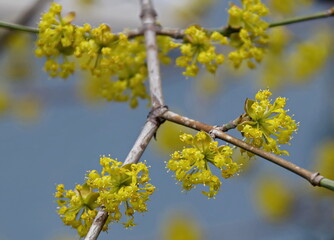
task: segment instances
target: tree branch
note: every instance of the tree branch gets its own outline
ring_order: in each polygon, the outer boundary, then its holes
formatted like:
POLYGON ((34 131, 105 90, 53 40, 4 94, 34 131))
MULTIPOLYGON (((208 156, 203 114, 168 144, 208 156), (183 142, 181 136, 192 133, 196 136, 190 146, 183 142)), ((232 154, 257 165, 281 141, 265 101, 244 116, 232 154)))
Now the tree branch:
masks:
POLYGON ((160 116, 167 111, 167 107, 161 107, 154 109, 149 113, 148 118, 141 132, 131 150, 127 156, 123 164, 124 165, 134 163, 138 163, 139 160, 149 143, 152 138, 155 134, 160 125, 164 121, 160 116))
MULTIPOLYGON (((133 33, 134 36, 143 32, 145 39, 147 58, 148 72, 152 105, 152 109, 149 114, 146 122, 142 130, 132 148, 128 154, 123 164, 123 166, 127 164, 137 163, 154 135, 159 127, 165 120, 160 117, 167 111, 167 107, 163 106, 164 102, 162 92, 160 73, 158 54, 158 48, 156 38, 156 32, 157 26, 155 22, 157 14, 153 7, 151 0, 140 0, 141 8, 141 12, 140 17, 142 21, 143 29, 133 33)), ((85 239, 86 240, 96 240, 101 231, 103 226, 107 220, 108 214, 102 207, 98 213, 85 239)))
MULTIPOLYGON (((318 19, 332 17, 334 16, 334 7, 332 8, 327 10, 319 13, 302 16, 283 20, 281 21, 269 23, 269 28, 286 25, 318 19)), ((160 28, 155 31, 159 35, 169 36, 175 39, 181 39, 185 38, 184 29, 183 29, 160 28)), ((228 37, 233 33, 239 32, 241 30, 240 29, 229 27, 231 26, 220 27, 222 28, 205 29, 210 33, 216 31, 227 37, 228 37)), ((141 35, 141 34, 140 30, 133 30, 135 31, 130 31, 128 36, 131 38, 136 36, 141 35)))
POLYGON ((156 17, 157 15, 151 0, 140 0, 141 10, 140 19, 141 17, 145 39, 147 59, 149 78, 150 91, 151 95, 152 107, 156 108, 164 105, 164 103, 161 85, 160 70, 158 56, 158 48, 156 38, 156 17))
POLYGON ((85 238, 85 240, 96 240, 98 237, 104 225, 108 218, 108 214, 107 212, 103 210, 103 206, 98 212, 85 238))
POLYGON ((314 186, 320 186, 334 191, 334 181, 325 178, 318 173, 309 171, 296 165, 277 156, 265 151, 258 148, 252 146, 243 141, 231 136, 223 131, 219 130, 213 126, 205 124, 189 118, 182 116, 170 111, 166 111, 162 116, 165 119, 178 124, 192 128, 197 130, 201 130, 209 133, 213 133, 216 137, 252 153, 257 155, 274 163, 302 177, 308 181, 314 186))
MULTIPOLYGON (((147 11, 147 7, 146 8, 145 12, 151 12, 147 17, 151 20, 149 21, 143 20, 143 24, 144 28, 130 30, 126 32, 128 38, 132 38, 144 35, 148 28, 150 29, 150 32, 155 33, 159 35, 169 36, 175 39, 183 39, 185 35, 184 34, 184 29, 163 28, 159 26, 155 23, 155 19, 156 15, 153 8, 153 12, 147 11)), ((286 25, 302 22, 325 18, 334 16, 334 7, 327 10, 319 13, 302 16, 293 18, 287 19, 280 21, 269 23, 269 28, 286 25)), ((39 32, 38 28, 29 27, 24 25, 11 23, 3 21, 0 21, 0 27, 9 29, 35 33, 39 32)), ((211 29, 207 29, 208 32, 219 31, 223 36, 228 36, 232 33, 238 32, 241 29, 235 29, 228 26, 223 27, 211 29)), ((148 6, 152 6, 151 4, 147 4, 150 0, 142 0, 146 3, 143 5, 148 6)), ((144 15, 141 14, 141 18, 143 19, 144 15)), ((154 39, 150 37, 152 40, 154 39)))
MULTIPOLYGON (((134 163, 137 163, 145 150, 151 139, 154 135, 159 126, 154 123, 148 119, 145 124, 135 143, 132 148, 124 162, 123 165, 134 163)), ((96 240, 101 232, 103 227, 107 220, 108 216, 108 212, 107 212, 101 207, 90 228, 88 233, 85 238, 85 240, 96 240)))
MULTIPOLYGON (((128 154, 123 164, 123 165, 137 163, 148 145, 150 141, 155 134, 160 125, 165 120, 161 116, 167 111, 167 107, 163 106, 151 110, 149 114, 146 122, 134 145, 128 154)), ((96 240, 98 236, 102 230, 103 226, 106 222, 108 217, 108 213, 107 213, 102 206, 94 220, 92 225, 87 235, 86 236, 85 240, 96 240)))

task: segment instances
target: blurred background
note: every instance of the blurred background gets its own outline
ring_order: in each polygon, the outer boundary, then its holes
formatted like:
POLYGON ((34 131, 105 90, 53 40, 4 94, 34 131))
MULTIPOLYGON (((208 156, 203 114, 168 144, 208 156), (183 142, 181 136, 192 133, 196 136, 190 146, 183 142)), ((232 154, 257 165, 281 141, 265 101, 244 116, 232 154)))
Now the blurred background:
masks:
MULTIPOLYGON (((68 190, 83 182, 86 171, 99 168, 99 155, 109 155, 122 161, 130 150, 144 123, 149 109, 146 101, 142 101, 136 109, 131 109, 127 103, 107 102, 89 98, 82 74, 77 74, 67 79, 51 79, 43 70, 44 59, 39 59, 34 56, 35 35, 26 33, 10 35, 4 29, 0 33, 0 194, 0 240, 33 239, 77 239, 76 232, 63 225, 56 212, 56 204, 53 196, 56 184, 63 183, 68 190)), ((234 156, 245 164, 239 176, 223 181, 221 190, 214 199, 209 200, 196 189, 185 194, 166 170, 164 161, 169 160, 169 155, 179 147, 178 140, 179 132, 188 130, 167 122, 158 130, 157 141, 152 142, 142 157, 151 165, 150 171, 152 183, 158 188, 148 205, 149 212, 135 217, 136 226, 127 231, 120 224, 111 226, 108 234, 102 232, 99 239, 125 239, 129 240, 166 239, 172 240, 215 239, 307 239, 329 240, 334 239, 334 194, 328 190, 316 189, 299 177, 260 158, 244 161, 241 156, 234 156)), ((166 103, 171 110, 208 124, 217 125, 228 122, 243 113, 243 105, 246 98, 254 98, 254 94, 260 89, 270 88, 274 97, 282 96, 289 99, 287 106, 300 126, 290 146, 283 148, 290 152, 289 161, 313 171, 318 171, 326 177, 334 179, 334 140, 333 29, 334 19, 328 18, 269 30, 273 37, 263 63, 253 70, 245 68, 235 70, 225 63, 215 75, 205 73, 195 78, 187 78, 182 75, 182 69, 170 66, 162 66, 163 89, 166 103)), ((190 0, 174 1, 160 0, 155 2, 159 21, 165 27, 185 27, 192 24, 199 24, 205 27, 221 27, 227 22, 228 1, 209 0, 190 0)), ((69 0, 56 2, 63 4, 63 12, 76 11, 76 24, 88 22, 95 26, 106 22, 115 31, 140 26, 138 1, 114 0, 69 0)), ((36 26, 41 12, 48 9, 50 1, 21 0, 17 1, 0 0, 0 15, 2 20, 36 26)), ((297 0, 267 0, 271 13, 270 22, 294 16, 323 11, 334 6, 333 1, 297 0)), ((241 138, 239 132, 231 131, 231 135, 241 138)), ((171 56, 175 58, 179 53, 172 51, 171 56)))

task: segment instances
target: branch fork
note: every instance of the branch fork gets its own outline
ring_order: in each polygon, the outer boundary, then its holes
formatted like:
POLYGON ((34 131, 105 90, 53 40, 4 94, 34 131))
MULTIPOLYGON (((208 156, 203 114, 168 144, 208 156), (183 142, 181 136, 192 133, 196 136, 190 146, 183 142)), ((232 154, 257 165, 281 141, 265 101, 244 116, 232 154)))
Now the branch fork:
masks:
POLYGON ((164 106, 160 106, 153 108, 152 108, 147 117, 147 121, 151 121, 151 122, 159 127, 160 125, 166 121, 163 117, 162 117, 164 113, 168 111, 168 108, 165 104, 164 106))

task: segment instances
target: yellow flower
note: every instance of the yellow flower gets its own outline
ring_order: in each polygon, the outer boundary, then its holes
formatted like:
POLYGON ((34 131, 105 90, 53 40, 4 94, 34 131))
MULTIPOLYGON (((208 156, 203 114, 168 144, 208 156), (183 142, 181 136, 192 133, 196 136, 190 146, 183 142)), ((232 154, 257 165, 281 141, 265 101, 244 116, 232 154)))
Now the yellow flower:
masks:
POLYGON ((229 178, 235 175, 239 170, 239 165, 231 160, 232 150, 229 146, 218 146, 218 142, 212 140, 211 136, 204 132, 198 132, 195 136, 188 134, 184 134, 180 135, 180 140, 188 145, 191 145, 192 147, 185 148, 181 151, 174 152, 171 156, 172 157, 168 162, 166 167, 175 173, 175 178, 180 182, 182 182, 182 188, 187 191, 195 188, 195 185, 202 184, 209 187, 209 192, 202 191, 202 193, 210 198, 217 194, 218 190, 220 189, 221 183, 220 179, 211 172, 210 165, 218 168, 221 172, 222 177, 229 178))
POLYGON ((74 62, 69 60, 67 56, 71 55, 74 51, 75 47, 75 34, 76 26, 72 25, 71 22, 74 19, 75 15, 73 12, 63 18, 60 13, 62 8, 59 4, 53 2, 48 12, 42 15, 41 20, 39 24, 39 33, 37 43, 36 41, 37 48, 35 52, 37 57, 46 57, 47 61, 45 64, 45 70, 53 77, 59 76, 63 78, 67 78, 71 74, 74 72, 74 62), (60 57, 62 63, 56 63, 60 57))
POLYGON ((279 149, 281 144, 288 144, 292 138, 291 135, 297 130, 298 124, 287 114, 288 110, 283 109, 286 103, 286 98, 278 97, 273 104, 269 98, 272 94, 269 90, 260 90, 255 96, 256 101, 247 98, 245 105, 245 111, 246 113, 241 123, 236 127, 243 135, 246 139, 246 141, 254 146, 276 154, 283 154, 288 155, 288 151, 283 151, 279 149))
POLYGON ((176 65, 180 67, 185 67, 186 69, 183 73, 184 75, 194 77, 198 75, 199 69, 198 63, 204 65, 207 71, 211 73, 215 73, 219 65, 223 64, 224 60, 224 55, 217 53, 216 49, 215 44, 222 45, 226 45, 228 42, 227 38, 218 32, 214 32, 210 33, 204 29, 199 26, 194 25, 187 28, 185 31, 186 36, 183 43, 180 47, 180 50, 182 55, 176 59, 176 65))
POLYGON ((239 68, 244 60, 248 60, 247 65, 251 68, 255 68, 255 63, 249 60, 253 59, 257 62, 261 62, 264 54, 264 49, 262 45, 268 43, 268 37, 265 32, 268 27, 268 24, 260 18, 268 14, 268 10, 266 6, 259 0, 242 0, 242 8, 232 4, 229 10, 229 26, 234 29, 240 29, 239 33, 232 33, 230 37, 231 38, 230 45, 236 48, 236 50, 229 53, 229 59, 232 63, 235 68, 239 68))
MULTIPOLYGON (((70 58, 76 57, 79 61, 81 70, 89 72, 89 76, 85 82, 85 89, 90 93, 84 94, 86 95, 103 98, 109 101, 128 101, 132 109, 138 105, 138 99, 149 99, 145 84, 147 77, 146 50, 143 37, 139 37, 129 40, 124 33, 114 34, 108 25, 102 24, 94 29, 88 24, 84 24, 82 27, 71 24, 76 14, 72 13, 64 17, 61 14, 61 5, 52 2, 50 10, 42 16, 39 26, 39 35, 36 43, 37 47, 35 52, 38 57, 46 57, 45 69, 51 77, 58 77, 67 78, 75 69, 74 61, 70 58)), ((164 63, 170 63, 171 61, 167 55, 170 50, 178 45, 173 43, 169 37, 162 36, 158 38, 159 50, 159 59, 164 63)))
POLYGON ((69 225, 73 228, 76 228, 78 233, 80 237, 84 237, 87 233, 97 213, 96 208, 99 206, 96 204, 96 200, 99 194, 91 191, 93 190, 86 184, 82 185, 77 185, 75 191, 71 190, 66 191, 64 186, 65 185, 61 184, 56 187, 57 191, 54 197, 58 198, 57 202, 59 206, 58 213, 65 225, 69 225))
POLYGON ((149 183, 148 169, 145 164, 141 163, 122 166, 122 163, 107 157, 101 157, 100 162, 102 169, 101 174, 94 170, 88 172, 86 178, 86 183, 83 185, 77 185, 74 191, 72 190, 65 191, 62 184, 58 185, 55 197, 58 198, 57 202, 59 206, 58 213, 65 225, 69 225, 76 229, 81 237, 86 235, 97 213, 97 208, 103 206, 109 215, 106 223, 103 228, 105 232, 108 228, 108 224, 120 221, 123 216, 127 217, 127 221, 123 223, 125 227, 129 227, 134 226, 134 213, 147 211, 146 203, 149 199, 149 196, 155 191, 155 187, 149 183), (124 213, 120 213, 123 205, 124 213))

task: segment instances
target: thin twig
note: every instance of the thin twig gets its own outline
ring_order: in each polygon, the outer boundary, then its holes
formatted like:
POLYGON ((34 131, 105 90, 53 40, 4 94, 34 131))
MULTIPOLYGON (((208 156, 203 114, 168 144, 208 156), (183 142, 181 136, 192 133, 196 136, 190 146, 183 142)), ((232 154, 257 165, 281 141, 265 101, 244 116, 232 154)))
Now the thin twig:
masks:
POLYGON ((0 27, 9 29, 10 30, 16 30, 25 32, 34 33, 38 33, 39 31, 39 29, 37 28, 27 26, 19 24, 6 22, 4 21, 0 21, 0 27))
POLYGON ((277 156, 265 151, 258 148, 252 146, 243 141, 231 136, 223 131, 217 129, 213 126, 205 124, 195 120, 182 116, 170 111, 166 111, 162 116, 165 119, 178 124, 192 128, 197 130, 201 130, 209 133, 213 133, 217 137, 225 141, 243 149, 257 155, 274 163, 302 177, 308 181, 314 186, 320 186, 334 191, 334 181, 325 178, 318 173, 309 171, 296 165, 277 156))
POLYGON ((308 21, 312 20, 325 18, 334 16, 334 7, 331 8, 331 9, 319 13, 292 18, 276 22, 270 23, 269 26, 270 28, 279 26, 292 24, 301 22, 308 21))
MULTIPOLYGON (((32 19, 40 10, 43 6, 45 4, 51 1, 49 0, 36 0, 33 4, 24 11, 15 21, 15 23, 8 23, 1 21, 0 23, 0 27, 2 26, 12 30, 18 30, 33 33, 37 33, 39 32, 38 28, 28 27, 30 26, 25 26, 25 24, 29 23, 32 19)), ((9 31, 6 31, 0 35, 0 47, 2 47, 4 42, 9 38, 7 37, 13 33, 9 31)))
POLYGON ((237 118, 225 124, 219 126, 215 126, 215 128, 224 132, 226 132, 237 127, 244 119, 246 116, 245 112, 244 114, 241 115, 237 118))

